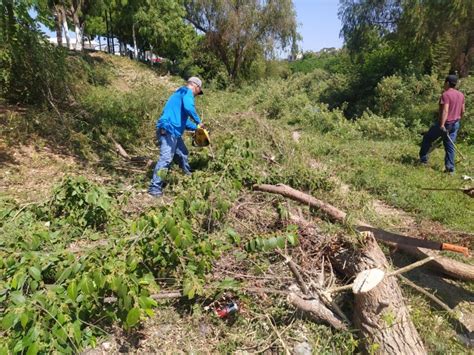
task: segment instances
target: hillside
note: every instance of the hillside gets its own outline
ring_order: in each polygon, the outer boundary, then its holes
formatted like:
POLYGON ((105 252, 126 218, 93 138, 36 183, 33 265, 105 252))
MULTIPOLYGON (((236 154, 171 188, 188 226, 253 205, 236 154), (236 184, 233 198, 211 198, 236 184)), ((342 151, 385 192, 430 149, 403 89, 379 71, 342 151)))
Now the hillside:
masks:
MULTIPOLYGON (((0 302, 1 315, 0 353, 17 352, 191 352, 239 352, 354 353, 366 349, 352 322, 345 330, 336 330, 305 317, 287 301, 287 293, 297 287, 285 257, 292 257, 307 283, 316 282, 322 290, 349 283, 350 279, 332 267, 331 255, 339 248, 363 249, 364 244, 353 223, 362 220, 378 228, 415 237, 474 248, 474 200, 460 192, 422 190, 427 187, 459 188, 472 186, 473 168, 474 147, 467 138, 458 144, 466 159, 459 162, 455 176, 442 174, 442 148, 434 151, 429 167, 416 165, 420 136, 391 120, 368 114, 357 121, 348 121, 342 113, 314 100, 316 93, 327 85, 321 72, 290 76, 287 80, 273 79, 242 87, 223 90, 206 87, 206 94, 196 99, 197 110, 211 131, 212 143, 209 148, 191 148, 191 136, 186 136, 193 176, 184 176, 175 168, 169 172, 164 198, 155 200, 145 193, 152 171, 147 160, 157 160, 154 123, 170 93, 182 83, 180 77, 162 76, 146 66, 121 57, 96 54, 77 57, 77 98, 59 110, 5 106, 1 107, 1 179, 0 302), (254 191, 253 185, 282 183, 303 191, 348 213, 345 223, 332 223, 323 213, 278 195, 254 191), (238 302, 240 311, 222 320, 213 312, 230 300, 238 302), (116 153, 117 141, 133 159, 125 159, 116 153), (164 299, 155 296, 167 292, 181 293, 183 297, 164 299)), ((470 353, 473 339, 474 282, 454 280, 422 266, 404 275, 457 311, 455 318, 405 283, 399 282, 412 320, 428 353, 470 353)), ((380 244, 393 270, 417 261, 401 251, 380 244)), ((353 296, 349 291, 335 294, 334 301, 351 321, 354 310, 353 296)), ((473 258, 444 251, 443 255, 474 266, 473 258)))

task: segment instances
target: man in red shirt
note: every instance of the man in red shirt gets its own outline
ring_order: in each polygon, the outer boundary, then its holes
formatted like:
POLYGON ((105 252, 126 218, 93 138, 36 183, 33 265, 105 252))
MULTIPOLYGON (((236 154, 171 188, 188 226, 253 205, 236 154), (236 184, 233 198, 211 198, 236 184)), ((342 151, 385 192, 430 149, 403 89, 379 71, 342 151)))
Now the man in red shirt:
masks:
POLYGON ((445 80, 444 91, 439 100, 439 121, 434 124, 424 136, 419 154, 421 163, 426 164, 428 160, 428 156, 432 143, 440 137, 442 137, 445 150, 445 172, 454 173, 455 161, 455 150, 454 145, 460 125, 460 121, 465 111, 465 101, 462 93, 455 89, 458 79, 456 75, 449 75, 445 80))

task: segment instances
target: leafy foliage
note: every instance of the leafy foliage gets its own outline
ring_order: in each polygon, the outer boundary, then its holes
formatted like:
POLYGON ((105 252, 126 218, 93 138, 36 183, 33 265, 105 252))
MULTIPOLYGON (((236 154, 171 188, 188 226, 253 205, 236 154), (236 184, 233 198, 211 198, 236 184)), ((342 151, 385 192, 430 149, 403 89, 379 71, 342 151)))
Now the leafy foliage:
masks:
POLYGON ((84 228, 89 227, 99 228, 104 226, 110 218, 111 210, 111 199, 106 190, 89 182, 83 177, 74 178, 68 177, 54 191, 49 206, 52 219, 57 218, 63 219, 65 223, 79 226, 84 228))
POLYGON ((263 53, 269 53, 279 45, 284 49, 297 40, 296 27, 296 15, 291 0, 263 1, 248 0, 242 1, 186 0, 187 19, 200 31, 205 32, 208 47, 222 62, 226 69, 229 76, 234 80, 241 76, 245 67, 249 67, 256 57, 263 53))
POLYGON ((13 104, 20 102, 39 105, 64 102, 71 91, 69 85, 69 69, 66 62, 66 53, 60 48, 56 48, 46 42, 45 38, 36 28, 35 22, 30 16, 28 11, 29 7, 29 2, 19 2, 8 1, 0 3, 0 95, 13 104))

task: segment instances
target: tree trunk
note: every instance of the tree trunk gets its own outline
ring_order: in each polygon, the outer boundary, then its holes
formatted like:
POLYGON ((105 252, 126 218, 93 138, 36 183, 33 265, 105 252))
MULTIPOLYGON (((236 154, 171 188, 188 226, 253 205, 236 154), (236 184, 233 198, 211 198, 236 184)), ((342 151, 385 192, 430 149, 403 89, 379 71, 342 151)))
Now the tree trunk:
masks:
POLYGON ((78 13, 79 9, 77 7, 76 9, 72 8, 71 10, 73 14, 73 23, 74 23, 76 39, 75 50, 80 51, 82 50, 83 36, 83 31, 82 33, 83 28, 81 24, 80 23, 78 13))
POLYGON ((105 10, 105 15, 106 33, 107 47, 107 51, 110 55, 111 51, 110 44, 110 39, 109 24, 107 10, 105 10))
POLYGON ((136 38, 135 27, 135 23, 133 23, 132 26, 132 33, 134 49, 134 59, 137 60, 138 60, 138 51, 136 38))
MULTIPOLYGON (((373 289, 365 293, 355 293, 354 318, 354 323, 361 333, 366 353, 389 354, 426 354, 423 344, 412 322, 400 288, 395 277, 385 277, 382 282, 373 289)), ((367 232, 364 239, 364 247, 356 252, 352 249, 347 249, 333 257, 333 262, 338 270, 349 277, 354 277, 361 271, 376 268, 386 271, 390 270, 385 256, 371 233, 367 232)))
POLYGON ((109 26, 111 41, 111 50, 112 54, 115 54, 115 46, 113 33, 112 28, 112 18, 111 11, 109 11, 109 26))
POLYGON ((5 4, 7 16, 6 24, 7 24, 6 28, 6 32, 7 36, 6 37, 8 42, 14 38, 15 30, 15 18, 13 5, 13 1, 9 1, 7 0, 5 4))
MULTIPOLYGON (((433 242, 405 236, 382 230, 360 221, 354 221, 359 231, 371 231, 377 239, 388 245, 393 246, 417 258, 425 258, 428 256, 436 256, 436 260, 431 261, 427 265, 445 274, 457 279, 474 281, 474 266, 470 265, 448 258, 439 256, 437 252, 421 247, 422 244, 430 247, 440 243, 433 242)), ((341 223, 345 221, 347 214, 335 207, 300 191, 294 189, 289 186, 283 184, 273 185, 255 185, 253 188, 260 191, 276 193, 297 201, 301 202, 324 213, 332 222, 337 222, 341 223)))
POLYGON ((57 45, 61 48, 63 44, 62 39, 62 17, 61 10, 57 7, 59 6, 55 6, 54 11, 55 28, 57 39, 57 45))
POLYGON ((65 35, 65 36, 67 47, 68 49, 72 49, 71 48, 68 25, 67 21, 67 17, 65 9, 62 5, 61 8, 62 27, 65 35))

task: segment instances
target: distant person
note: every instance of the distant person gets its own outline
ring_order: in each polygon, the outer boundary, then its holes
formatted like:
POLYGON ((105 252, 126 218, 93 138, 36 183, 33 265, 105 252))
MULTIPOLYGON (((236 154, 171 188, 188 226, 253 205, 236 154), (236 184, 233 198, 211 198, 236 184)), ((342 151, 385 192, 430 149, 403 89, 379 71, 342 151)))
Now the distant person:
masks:
POLYGON ((196 77, 190 77, 185 86, 181 87, 172 94, 168 100, 159 119, 156 124, 156 133, 160 148, 159 159, 154 169, 153 176, 148 192, 151 196, 156 197, 162 196, 163 176, 169 168, 173 161, 178 164, 186 175, 191 175, 191 170, 188 160, 188 151, 183 141, 182 136, 185 130, 195 131, 201 122, 195 108, 194 97, 203 94, 202 87, 202 81, 196 77))
POLYGON ((465 110, 465 102, 464 95, 459 91, 455 89, 458 79, 457 75, 450 75, 445 78, 444 90, 439 101, 439 121, 433 124, 427 133, 424 135, 419 155, 421 164, 427 164, 428 160, 429 151, 433 142, 442 136, 445 152, 445 172, 450 173, 454 173, 455 165, 455 149, 454 145, 460 126, 460 121, 464 114, 465 110))

